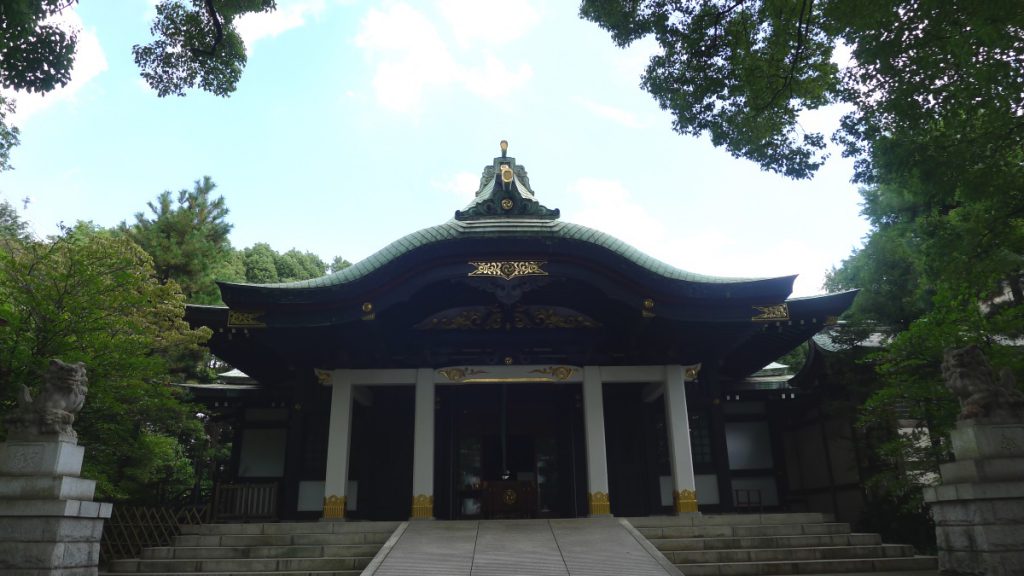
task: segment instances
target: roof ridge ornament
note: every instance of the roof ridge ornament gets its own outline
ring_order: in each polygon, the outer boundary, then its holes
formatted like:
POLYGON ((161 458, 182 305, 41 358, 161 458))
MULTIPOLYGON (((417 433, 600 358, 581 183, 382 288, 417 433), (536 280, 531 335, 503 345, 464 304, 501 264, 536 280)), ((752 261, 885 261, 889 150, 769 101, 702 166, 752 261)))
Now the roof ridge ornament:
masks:
POLYGON ((466 221, 508 219, 555 220, 559 218, 560 213, 558 209, 550 209, 538 203, 531 188, 525 167, 516 164, 515 158, 507 155, 508 143, 506 139, 500 142, 501 155, 494 158, 492 165, 484 168, 481 179, 480 186, 472 203, 463 210, 455 212, 455 221, 466 221))

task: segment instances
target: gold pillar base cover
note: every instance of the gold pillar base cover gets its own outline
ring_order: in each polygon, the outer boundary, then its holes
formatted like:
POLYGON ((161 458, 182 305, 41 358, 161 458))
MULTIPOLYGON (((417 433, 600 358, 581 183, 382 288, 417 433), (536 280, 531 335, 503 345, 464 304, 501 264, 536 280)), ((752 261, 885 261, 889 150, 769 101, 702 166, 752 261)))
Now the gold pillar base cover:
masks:
POLYGON ((698 510, 697 498, 695 490, 689 490, 685 489, 680 491, 674 491, 673 494, 674 509, 676 513, 697 512, 698 510))
POLYGON ((411 512, 411 518, 433 518, 433 509, 434 499, 432 495, 427 495, 422 494, 413 496, 411 512))
POLYGON ((604 492, 587 493, 589 512, 593 516, 600 515, 611 515, 610 505, 610 501, 608 493, 604 492))
POLYGON ((345 516, 346 500, 345 496, 330 495, 324 498, 323 515, 324 519, 343 519, 345 516))

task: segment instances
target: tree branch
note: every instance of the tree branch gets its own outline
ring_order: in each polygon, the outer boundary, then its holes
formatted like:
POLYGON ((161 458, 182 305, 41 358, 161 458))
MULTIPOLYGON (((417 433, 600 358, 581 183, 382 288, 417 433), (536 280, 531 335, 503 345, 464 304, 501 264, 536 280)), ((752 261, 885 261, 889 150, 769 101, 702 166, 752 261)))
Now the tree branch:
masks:
POLYGON ((214 0, 205 0, 204 4, 208 15, 212 21, 216 34, 212 46, 207 50, 192 48, 191 51, 194 55, 208 56, 210 57, 214 56, 219 46, 222 42, 224 37, 223 25, 214 5, 214 0))

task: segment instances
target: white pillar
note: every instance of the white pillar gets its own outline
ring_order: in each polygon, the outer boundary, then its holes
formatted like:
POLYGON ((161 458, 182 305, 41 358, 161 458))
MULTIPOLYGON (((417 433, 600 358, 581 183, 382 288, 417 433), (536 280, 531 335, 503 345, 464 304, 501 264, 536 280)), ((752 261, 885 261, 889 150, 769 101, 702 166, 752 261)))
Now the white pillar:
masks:
POLYGON ((599 366, 585 366, 583 370, 583 393, 584 423, 586 447, 588 490, 587 497, 590 516, 611 515, 608 485, 607 456, 606 452, 602 384, 599 366))
POLYGON ((422 368, 417 371, 415 389, 414 455, 413 468, 413 489, 411 515, 412 519, 426 519, 433 518, 433 504, 435 412, 435 394, 434 373, 432 369, 422 368))
POLYGON ((352 386, 347 377, 335 372, 333 376, 329 430, 323 518, 327 520, 344 520, 345 514, 351 429, 352 399, 352 386))
POLYGON ((698 512, 689 429, 689 422, 685 392, 685 368, 679 365, 666 365, 665 389, 664 396, 671 470, 674 484, 673 499, 675 513, 698 512))

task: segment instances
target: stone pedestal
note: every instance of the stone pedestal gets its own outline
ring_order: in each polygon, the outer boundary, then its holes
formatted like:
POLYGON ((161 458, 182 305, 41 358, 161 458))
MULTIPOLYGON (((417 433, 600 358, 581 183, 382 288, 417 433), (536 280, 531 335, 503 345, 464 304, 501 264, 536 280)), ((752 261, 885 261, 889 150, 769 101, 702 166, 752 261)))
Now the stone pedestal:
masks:
POLYGON ((24 440, 15 439, 0 444, 0 573, 13 576, 69 575, 96 575, 103 521, 111 515, 112 504, 92 502, 96 482, 79 477, 85 448, 56 434, 50 438, 41 437, 24 440))
POLYGON ((924 498, 931 505, 938 541, 940 574, 950 576, 970 575, 1007 576, 1024 574, 1024 423, 997 423, 978 419, 960 421, 951 436, 953 450, 957 460, 941 466, 942 485, 925 488, 924 498))

